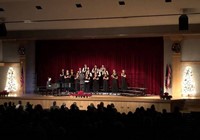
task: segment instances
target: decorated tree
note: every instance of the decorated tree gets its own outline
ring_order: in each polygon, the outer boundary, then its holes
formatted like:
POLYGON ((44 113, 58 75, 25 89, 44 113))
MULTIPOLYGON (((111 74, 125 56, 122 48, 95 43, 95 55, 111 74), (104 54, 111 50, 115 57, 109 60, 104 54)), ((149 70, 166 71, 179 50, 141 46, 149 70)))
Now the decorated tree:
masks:
POLYGON ((14 70, 11 66, 8 70, 7 74, 7 78, 5 90, 8 92, 15 92, 17 89, 17 84, 14 72, 14 70))
POLYGON ((183 89, 183 96, 189 96, 195 94, 195 81, 194 83, 192 68, 189 66, 188 65, 185 69, 184 73, 183 82, 183 87, 182 85, 183 89))

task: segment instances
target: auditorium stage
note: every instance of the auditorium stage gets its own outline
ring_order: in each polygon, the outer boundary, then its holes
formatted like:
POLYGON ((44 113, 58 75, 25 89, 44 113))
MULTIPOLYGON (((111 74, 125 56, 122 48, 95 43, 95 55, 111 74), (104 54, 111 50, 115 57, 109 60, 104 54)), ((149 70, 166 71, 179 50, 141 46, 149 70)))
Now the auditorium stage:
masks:
POLYGON ((134 112, 137 107, 142 107, 142 106, 146 109, 151 107, 151 105, 155 105, 157 111, 162 112, 163 109, 165 109, 169 112, 172 112, 177 105, 179 107, 181 111, 186 112, 196 111, 200 111, 200 98, 182 98, 176 99, 172 98, 171 100, 166 100, 160 99, 160 96, 156 95, 137 96, 131 97, 127 96, 115 95, 94 95, 86 97, 82 97, 70 96, 69 95, 65 96, 45 95, 36 94, 32 93, 34 94, 24 94, 20 96, 1 96, 0 99, 0 103, 2 104, 5 102, 14 102, 16 105, 19 100, 23 101, 22 102, 24 106, 25 105, 27 101, 34 105, 38 104, 42 105, 44 109, 49 109, 52 104, 53 101, 56 101, 59 106, 63 103, 66 103, 66 106, 69 108, 72 103, 76 102, 78 106, 81 110, 86 110, 88 105, 92 102, 96 107, 100 102, 104 102, 105 106, 109 104, 113 103, 118 111, 119 112, 124 113, 128 113, 129 111, 134 112))

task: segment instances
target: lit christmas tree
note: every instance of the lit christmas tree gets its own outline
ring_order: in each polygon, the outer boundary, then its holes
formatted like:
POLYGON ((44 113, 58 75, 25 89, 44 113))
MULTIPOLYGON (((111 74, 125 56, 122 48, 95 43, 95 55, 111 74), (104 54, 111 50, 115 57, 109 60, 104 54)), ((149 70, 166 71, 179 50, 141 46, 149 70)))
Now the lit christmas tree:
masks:
POLYGON ((7 78, 5 90, 8 92, 13 92, 17 91, 17 84, 14 72, 14 70, 11 66, 8 70, 7 74, 7 78))
POLYGON ((192 68, 189 66, 188 65, 185 69, 184 73, 183 82, 183 87, 182 85, 183 89, 183 96, 189 96, 194 95, 196 91, 195 88, 195 83, 193 77, 192 68))

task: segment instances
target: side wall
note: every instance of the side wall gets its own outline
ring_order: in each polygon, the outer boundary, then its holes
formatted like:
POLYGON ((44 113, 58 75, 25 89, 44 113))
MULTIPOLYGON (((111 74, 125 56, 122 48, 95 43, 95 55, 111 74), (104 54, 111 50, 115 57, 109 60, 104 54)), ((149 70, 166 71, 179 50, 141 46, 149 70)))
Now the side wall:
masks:
POLYGON ((200 36, 195 36, 179 37, 176 36, 172 37, 165 37, 164 40, 164 73, 163 75, 165 80, 166 67, 167 63, 173 66, 172 71, 173 75, 172 80, 172 85, 174 86, 167 90, 164 86, 164 91, 169 93, 175 97, 186 97, 191 96, 195 97, 200 96, 200 87, 198 84, 200 81, 198 77, 199 77, 200 69, 200 46, 199 48, 200 42, 200 36), (190 78, 191 78, 193 82, 191 83, 189 82, 186 86, 182 83, 186 80, 185 76, 187 75, 185 73, 187 65, 188 67, 189 65, 192 69, 190 78), (171 48, 174 42, 180 42, 181 48, 181 49, 180 53, 173 52, 171 48), (195 93, 190 92, 190 86, 191 86, 195 89, 195 93), (184 88, 185 89, 188 88, 188 93, 183 93, 184 88))
MULTIPOLYGON (((0 41, 0 50, 2 50, 0 54, 0 91, 4 90, 7 77, 6 78, 8 69, 10 66, 14 66, 16 70, 16 78, 18 83, 19 89, 20 87, 20 83, 21 73, 20 66, 22 65, 21 62, 21 57, 18 51, 20 46, 25 48, 25 54, 24 56, 26 65, 24 71, 24 73, 26 77, 24 78, 26 83, 23 85, 27 85, 26 86, 24 93, 33 93, 35 89, 35 41, 19 41, 13 40, 11 41, 0 41)), ((22 93, 18 93, 16 94, 20 94, 22 93)))

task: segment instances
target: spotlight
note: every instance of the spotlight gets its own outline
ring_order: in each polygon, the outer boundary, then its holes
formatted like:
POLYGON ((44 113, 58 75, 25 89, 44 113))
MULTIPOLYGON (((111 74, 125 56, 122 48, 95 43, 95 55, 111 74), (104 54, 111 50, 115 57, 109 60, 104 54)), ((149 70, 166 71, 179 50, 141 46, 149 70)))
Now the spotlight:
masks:
POLYGON ((179 18, 179 30, 188 30, 188 16, 186 14, 182 14, 179 18))

